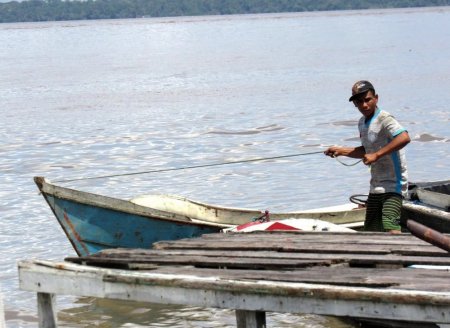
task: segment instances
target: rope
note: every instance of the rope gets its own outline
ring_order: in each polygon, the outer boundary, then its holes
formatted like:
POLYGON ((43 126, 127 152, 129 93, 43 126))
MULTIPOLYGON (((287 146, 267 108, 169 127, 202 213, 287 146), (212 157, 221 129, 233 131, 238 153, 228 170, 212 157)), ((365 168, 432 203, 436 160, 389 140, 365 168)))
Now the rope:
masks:
POLYGON ((305 156, 315 154, 323 153, 323 151, 313 151, 315 152, 302 153, 287 155, 269 157, 250 159, 246 160, 232 161, 227 162, 206 164, 189 166, 174 168, 163 169, 135 172, 120 174, 89 177, 61 180, 53 181, 58 183, 67 182, 71 182, 85 180, 92 180, 97 179, 119 177, 136 175, 145 174, 156 173, 174 171, 190 169, 199 168, 204 168, 208 167, 228 165, 233 164, 253 162, 268 160, 285 158, 301 156, 305 156))
POLYGON ((350 195, 349 201, 357 205, 360 205, 366 207, 367 203, 368 194, 356 194, 351 196, 350 195), (359 197, 363 197, 364 198, 359 198, 359 197))
POLYGON ((349 164, 345 163, 340 160, 339 159, 338 157, 334 157, 339 163, 345 166, 352 166, 356 165, 362 161, 362 159, 359 160, 353 163, 349 164))

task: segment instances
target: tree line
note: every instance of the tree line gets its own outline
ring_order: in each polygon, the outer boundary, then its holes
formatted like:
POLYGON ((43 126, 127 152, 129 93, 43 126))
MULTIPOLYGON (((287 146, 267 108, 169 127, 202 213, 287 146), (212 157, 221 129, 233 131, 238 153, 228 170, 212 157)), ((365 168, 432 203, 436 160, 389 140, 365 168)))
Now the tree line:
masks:
POLYGON ((13 1, 0 4, 0 23, 11 22, 46 21, 127 18, 184 16, 240 14, 259 13, 299 12, 312 11, 362 9, 419 7, 440 6, 450 6, 450 0, 97 0, 75 1, 53 0, 30 0, 21 2, 13 1))

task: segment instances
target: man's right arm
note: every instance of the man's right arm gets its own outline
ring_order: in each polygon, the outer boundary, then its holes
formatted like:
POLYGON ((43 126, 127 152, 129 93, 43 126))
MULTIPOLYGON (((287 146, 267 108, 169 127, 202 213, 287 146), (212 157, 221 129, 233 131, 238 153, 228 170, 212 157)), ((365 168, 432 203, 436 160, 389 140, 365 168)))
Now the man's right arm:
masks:
POLYGON ((348 147, 332 146, 327 149, 324 153, 326 155, 332 157, 345 156, 353 158, 363 158, 365 154, 366 154, 365 149, 363 146, 355 147, 348 147))

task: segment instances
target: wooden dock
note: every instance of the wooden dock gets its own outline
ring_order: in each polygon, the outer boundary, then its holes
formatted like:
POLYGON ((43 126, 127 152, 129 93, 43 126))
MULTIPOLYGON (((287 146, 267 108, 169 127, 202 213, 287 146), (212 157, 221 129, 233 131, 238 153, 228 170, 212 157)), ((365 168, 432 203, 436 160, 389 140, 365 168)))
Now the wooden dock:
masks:
POLYGON ((57 327, 54 300, 55 294, 60 294, 206 307, 236 309, 237 327, 265 327, 265 312, 306 313, 347 317, 405 321, 421 323, 420 327, 427 327, 432 323, 441 327, 450 327, 450 254, 409 234, 304 232, 260 232, 248 234, 209 234, 199 238, 156 243, 152 249, 111 249, 91 256, 79 258, 68 258, 63 262, 28 260, 19 262, 20 289, 38 292, 38 309, 41 327, 57 327), (434 267, 425 270, 419 266, 434 267))

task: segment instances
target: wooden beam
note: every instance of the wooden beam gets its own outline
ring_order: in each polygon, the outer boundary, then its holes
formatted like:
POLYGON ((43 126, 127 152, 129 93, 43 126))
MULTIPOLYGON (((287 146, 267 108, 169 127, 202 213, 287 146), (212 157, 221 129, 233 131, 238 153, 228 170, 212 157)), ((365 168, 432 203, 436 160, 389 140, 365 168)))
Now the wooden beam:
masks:
POLYGON ((261 311, 254 311, 236 310, 235 313, 236 311, 237 328, 266 328, 266 319, 265 312, 261 311))
POLYGON ((57 321, 55 309, 55 295, 53 294, 37 292, 37 296, 38 310, 39 324, 39 328, 57 328, 57 321))
POLYGON ((162 304, 175 304, 252 311, 267 311, 285 313, 307 313, 323 315, 360 317, 365 318, 378 318, 424 322, 450 323, 450 294, 446 292, 425 292, 410 290, 365 288, 299 283, 264 281, 243 281, 186 275, 156 274, 150 272, 144 273, 119 270, 94 268, 67 263, 55 263, 43 261, 20 261, 19 266, 20 289, 42 293, 51 293, 150 302, 162 304))
POLYGON ((1 288, 0 291, 0 328, 5 328, 4 312, 3 299, 1 291, 1 288))

